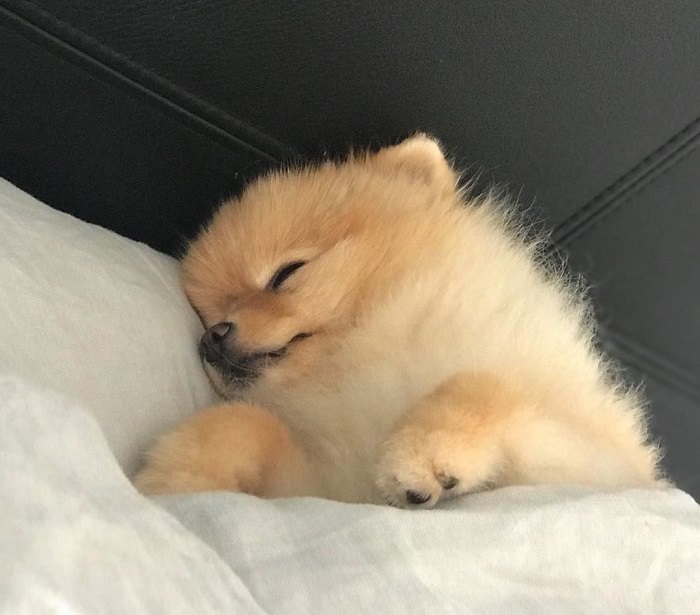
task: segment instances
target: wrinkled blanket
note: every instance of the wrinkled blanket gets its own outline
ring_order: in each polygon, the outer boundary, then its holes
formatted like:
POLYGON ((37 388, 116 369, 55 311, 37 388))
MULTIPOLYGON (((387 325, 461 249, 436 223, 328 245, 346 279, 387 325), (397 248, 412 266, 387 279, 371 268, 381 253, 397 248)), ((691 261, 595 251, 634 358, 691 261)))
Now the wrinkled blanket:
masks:
POLYGON ((349 505, 313 499, 266 501, 239 494, 207 494, 163 497, 150 501, 136 493, 123 475, 93 417, 67 399, 8 375, 0 377, 0 612, 5 613, 282 613, 540 613, 692 613, 700 610, 700 510, 691 497, 677 490, 599 493, 577 488, 510 488, 468 497, 433 511, 400 511, 386 507, 349 505))

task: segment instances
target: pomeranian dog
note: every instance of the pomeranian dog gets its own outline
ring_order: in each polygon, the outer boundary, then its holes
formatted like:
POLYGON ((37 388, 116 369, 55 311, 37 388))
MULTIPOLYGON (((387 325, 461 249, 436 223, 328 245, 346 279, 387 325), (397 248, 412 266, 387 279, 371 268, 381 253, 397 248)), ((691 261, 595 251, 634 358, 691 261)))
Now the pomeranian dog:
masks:
POLYGON ((431 507, 444 498, 500 486, 569 483, 608 488, 661 485, 658 448, 649 441, 641 399, 617 380, 608 360, 595 348, 592 316, 580 292, 542 258, 539 243, 528 241, 503 202, 494 197, 470 198, 435 140, 420 134, 389 148, 307 168, 276 172, 253 183, 240 198, 225 203, 191 246, 182 264, 183 287, 206 328, 199 347, 206 371, 225 402, 196 415, 156 442, 135 482, 140 491, 151 494, 211 490, 241 491, 264 497, 316 496, 349 502, 386 503, 402 507, 431 507))

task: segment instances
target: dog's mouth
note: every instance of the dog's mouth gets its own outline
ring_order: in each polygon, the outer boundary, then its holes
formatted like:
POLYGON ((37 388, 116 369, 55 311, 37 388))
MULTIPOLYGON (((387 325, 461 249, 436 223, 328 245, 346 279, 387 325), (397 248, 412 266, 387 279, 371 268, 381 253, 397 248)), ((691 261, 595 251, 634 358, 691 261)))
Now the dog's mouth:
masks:
POLYGON ((283 346, 276 349, 245 353, 223 352, 210 347, 206 349, 200 342, 199 349, 199 355, 203 362, 214 369, 227 385, 237 388, 241 388, 249 384, 261 375, 264 370, 277 364, 286 356, 292 346, 312 335, 311 333, 304 332, 296 335, 283 346))

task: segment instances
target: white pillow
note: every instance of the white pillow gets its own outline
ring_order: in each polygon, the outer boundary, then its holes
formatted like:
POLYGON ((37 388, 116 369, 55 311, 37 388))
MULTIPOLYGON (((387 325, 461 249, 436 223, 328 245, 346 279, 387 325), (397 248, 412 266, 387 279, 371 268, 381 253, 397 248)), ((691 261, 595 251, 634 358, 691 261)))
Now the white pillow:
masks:
POLYGON ((202 328, 179 287, 177 261, 145 246, 47 207, 0 178, 0 368, 70 396, 93 413, 120 465, 129 475, 137 468, 141 454, 151 439, 192 412, 213 402, 216 398, 204 374, 196 353, 196 343, 202 328))

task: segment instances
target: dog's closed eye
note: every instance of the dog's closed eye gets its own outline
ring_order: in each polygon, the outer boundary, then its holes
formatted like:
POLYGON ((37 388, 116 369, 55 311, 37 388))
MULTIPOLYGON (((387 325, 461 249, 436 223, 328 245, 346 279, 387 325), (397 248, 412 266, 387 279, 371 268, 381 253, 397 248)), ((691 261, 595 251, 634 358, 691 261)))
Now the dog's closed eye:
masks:
POLYGON ((274 291, 278 290, 290 276, 291 276, 299 269, 306 264, 306 261, 293 261, 295 262, 288 263, 279 268, 267 284, 266 289, 274 291))

